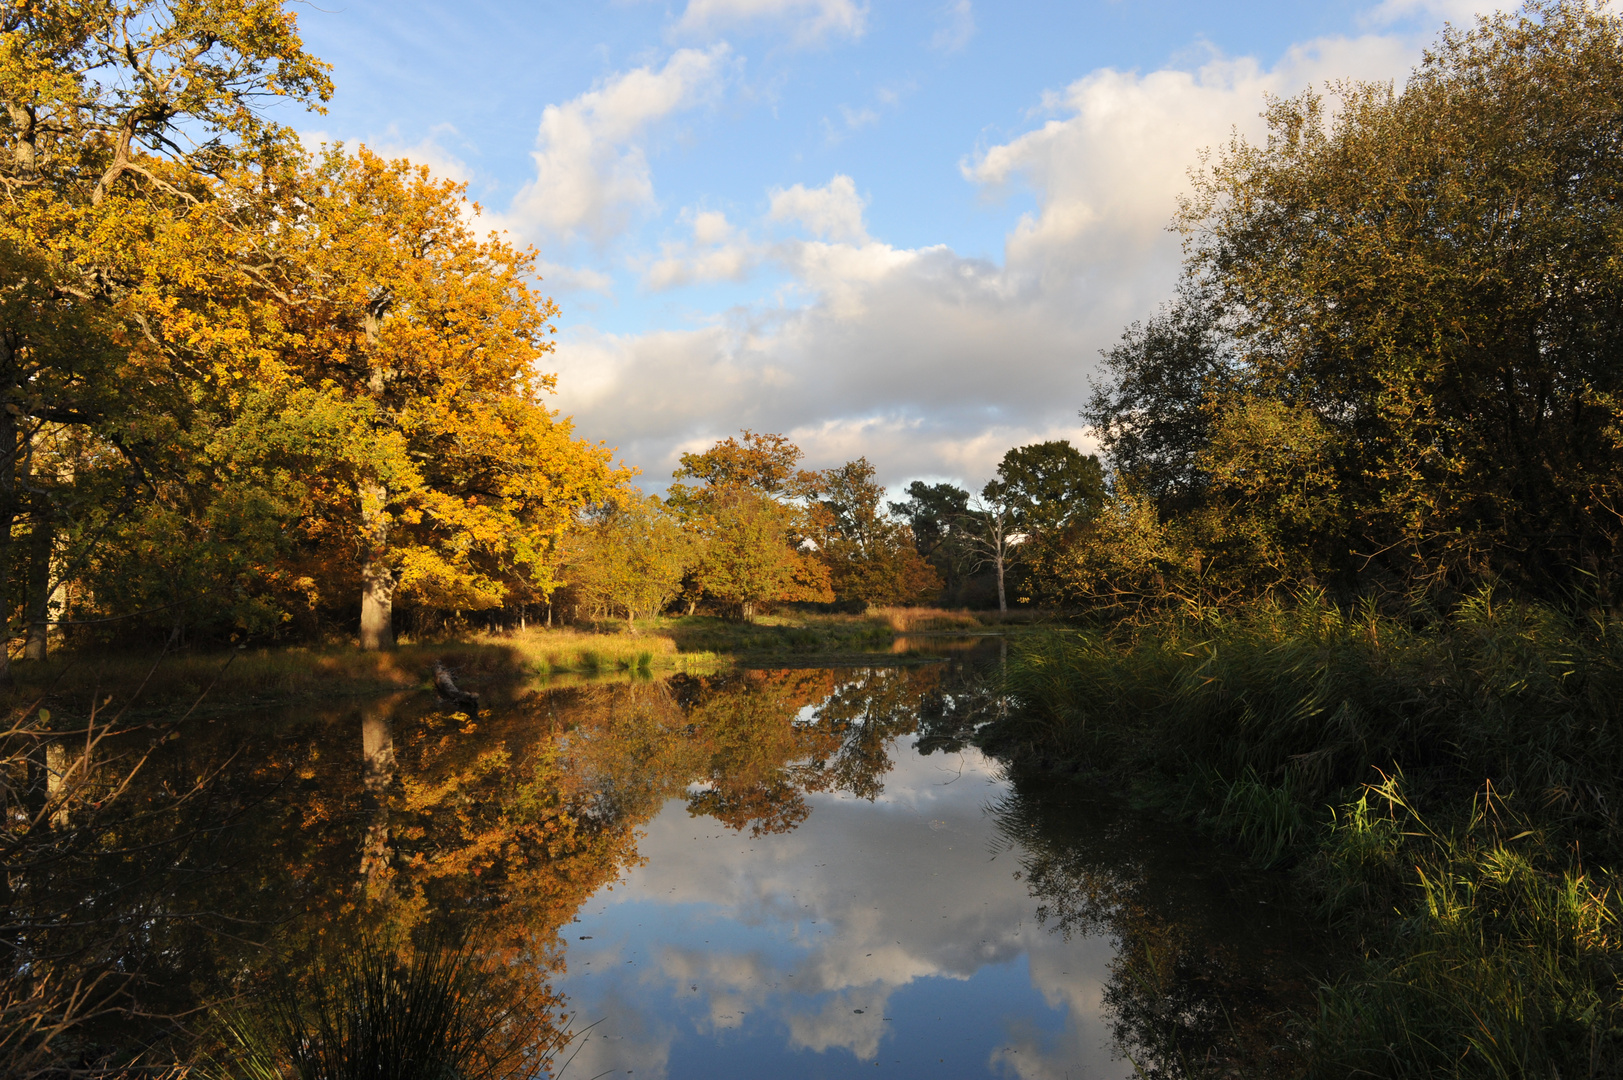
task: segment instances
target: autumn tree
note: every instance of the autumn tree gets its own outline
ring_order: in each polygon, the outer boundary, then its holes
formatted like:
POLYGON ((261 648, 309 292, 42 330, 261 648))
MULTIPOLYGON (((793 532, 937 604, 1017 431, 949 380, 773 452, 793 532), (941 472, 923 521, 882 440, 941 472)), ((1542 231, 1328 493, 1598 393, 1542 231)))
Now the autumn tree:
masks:
POLYGON ((386 161, 364 150, 352 155, 334 150, 289 181, 299 183, 267 289, 279 294, 281 318, 294 330, 282 361, 306 391, 329 399, 335 425, 324 433, 332 465, 321 500, 325 545, 356 552, 352 573, 360 580, 362 647, 390 645, 390 614, 396 589, 425 606, 477 610, 501 605, 520 578, 543 592, 551 590, 552 551, 580 508, 603 498, 621 474, 612 473, 605 448, 584 443, 544 403, 556 380, 536 366, 550 351, 556 307, 529 288, 534 254, 473 233, 463 189, 404 161, 386 161))
MULTIPOLYGON (((198 355, 153 341, 138 294, 142 268, 155 243, 211 199, 218 176, 275 157, 297 144, 290 131, 266 120, 261 105, 278 97, 317 106, 332 90, 324 66, 304 52, 293 17, 272 0, 212 0, 198 5, 146 0, 120 4, 48 4, 11 0, 0 5, 0 173, 0 250, 11 284, 0 337, 0 621, 10 623, 15 607, 10 551, 34 444, 49 425, 80 428, 105 450, 84 464, 118 471, 127 496, 145 487, 188 396, 180 387, 196 378, 198 355)), ((47 520, 67 514, 76 500, 51 503, 48 483, 29 493, 40 540, 47 520)), ((0 647, 0 678, 6 673, 6 650, 0 647)))
POLYGON ((606 611, 623 613, 634 633, 636 617, 658 615, 677 597, 693 557, 692 543, 679 521, 656 496, 643 498, 628 498, 624 504, 607 504, 568 537, 564 577, 578 598, 606 611))
POLYGON ((748 489, 776 498, 791 500, 807 497, 817 487, 818 475, 798 467, 804 453, 783 435, 756 433, 745 428, 740 438, 730 437, 719 441, 702 453, 685 452, 680 455, 680 466, 672 475, 678 482, 670 486, 668 497, 672 506, 680 508, 702 504, 719 492, 732 489, 748 489), (682 481, 697 481, 697 488, 682 481))
POLYGON ((777 602, 833 600, 826 567, 804 547, 808 529, 806 509, 799 501, 816 488, 816 474, 797 468, 803 453, 782 435, 762 435, 745 431, 742 439, 726 438, 704 453, 685 453, 674 475, 677 480, 698 480, 699 485, 672 484, 670 504, 679 510, 700 549, 691 577, 696 591, 747 620, 762 606, 777 602))
POLYGON ((853 606, 910 604, 937 597, 941 582, 919 554, 909 527, 890 518, 883 506, 884 487, 874 480, 875 469, 864 457, 821 473, 817 481, 819 497, 811 511, 812 538, 828 571, 836 601, 853 606))
POLYGON ((771 604, 798 601, 830 602, 834 598, 825 564, 799 546, 804 512, 747 487, 715 492, 701 515, 689 518, 701 544, 693 578, 702 595, 748 621, 761 609, 771 604))

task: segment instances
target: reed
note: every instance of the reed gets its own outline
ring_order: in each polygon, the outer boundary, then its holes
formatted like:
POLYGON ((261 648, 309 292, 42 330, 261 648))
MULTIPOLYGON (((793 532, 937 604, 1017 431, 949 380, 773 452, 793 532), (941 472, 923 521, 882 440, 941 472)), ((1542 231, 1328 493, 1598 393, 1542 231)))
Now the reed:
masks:
POLYGON ((996 620, 996 613, 973 613, 966 610, 957 611, 925 607, 881 607, 869 610, 868 617, 880 621, 897 633, 941 632, 971 632, 982 629, 987 625, 988 619, 996 620))
POLYGON ((1307 903, 1367 942, 1368 962, 1320 995, 1320 1012, 1298 1026, 1309 1073, 1318 1076, 1623 1076, 1623 945, 1617 932, 1618 900, 1609 869, 1623 852, 1623 636, 1610 618, 1500 601, 1483 592, 1444 618, 1417 611, 1398 617, 1336 607, 1317 597, 1017 642, 1010 683, 1024 707, 989 738, 1018 763, 1063 758, 1127 785, 1231 840, 1260 864, 1293 867, 1307 903))
POLYGON ((1533 817, 1486 784, 1464 818, 1440 828, 1416 811, 1398 775, 1370 787, 1358 806, 1345 807, 1324 847, 1322 875, 1333 880, 1327 895, 1341 904, 1356 896, 1407 897, 1382 949, 1354 975, 1322 991, 1318 1015, 1305 1027, 1310 1076, 1615 1076, 1623 1066, 1618 1037, 1623 1015, 1618 989, 1623 963, 1618 940, 1619 901, 1610 872, 1587 870, 1533 817))
POLYGON ((468 944, 431 943, 404 948, 387 939, 367 937, 310 972, 284 978, 276 988, 219 1016, 218 1028, 223 1050, 204 1071, 213 1080, 517 1080, 549 1072, 553 1054, 570 1039, 554 1027, 543 1001, 498 962, 483 960, 468 944))

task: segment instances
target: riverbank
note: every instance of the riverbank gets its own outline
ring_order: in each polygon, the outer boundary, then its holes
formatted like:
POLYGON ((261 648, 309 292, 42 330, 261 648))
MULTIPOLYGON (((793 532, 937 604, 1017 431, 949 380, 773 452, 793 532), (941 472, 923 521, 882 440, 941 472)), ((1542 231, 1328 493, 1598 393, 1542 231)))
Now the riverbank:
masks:
POLYGON ((1623 838, 1623 635, 1610 620, 1581 621, 1551 609, 1499 603, 1484 595, 1445 618, 1396 620, 1310 602, 1089 632, 1058 633, 1017 643, 1009 679, 1024 708, 986 732, 982 741, 1021 769, 1076 770, 1225 836, 1262 864, 1286 868, 1325 924, 1362 943, 1367 958, 1357 973, 1320 992, 1317 1015, 1299 1017, 1294 1034, 1315 1076, 1602 1076, 1623 1070, 1623 948, 1614 875, 1623 838))
POLYGON ((925 608, 876 609, 864 615, 791 613, 760 617, 749 624, 701 615, 640 620, 632 627, 619 620, 581 627, 533 627, 509 633, 477 633, 447 640, 405 641, 390 651, 364 652, 351 645, 263 647, 226 651, 59 653, 46 662, 15 661, 15 700, 112 695, 118 703, 138 696, 143 707, 180 705, 202 697, 254 702, 336 697, 431 685, 436 662, 453 670, 458 680, 473 688, 567 675, 595 678, 618 673, 631 676, 659 673, 712 671, 738 663, 798 655, 823 657, 883 652, 904 636, 975 633, 999 622, 996 613, 974 613, 925 608))

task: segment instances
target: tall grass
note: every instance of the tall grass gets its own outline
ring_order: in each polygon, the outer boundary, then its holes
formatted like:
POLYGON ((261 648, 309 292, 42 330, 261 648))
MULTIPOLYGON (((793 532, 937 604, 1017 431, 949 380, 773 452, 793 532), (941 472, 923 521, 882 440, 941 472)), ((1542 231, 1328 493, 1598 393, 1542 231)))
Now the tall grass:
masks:
POLYGON ((1301 1022, 1302 1045, 1315 1076, 1623 1076, 1623 956, 1611 873, 1623 846, 1623 635, 1611 620, 1498 601, 1485 592, 1446 618, 1387 618, 1369 609, 1344 611, 1316 599, 1018 643, 1010 679, 1026 708, 992 734, 994 744, 1019 761, 1065 758, 1123 781, 1233 840, 1260 863, 1291 867, 1326 917, 1360 934, 1372 950, 1367 965, 1321 995, 1320 1015, 1301 1022))
POLYGON ((554 1029, 542 1002, 499 963, 482 959, 470 946, 435 942, 403 949, 383 938, 366 938, 318 969, 290 979, 258 1000, 225 1013, 219 1022, 225 1051, 208 1071, 215 1080, 521 1080, 549 1071, 552 1056, 570 1037, 554 1029))
POLYGON ((879 620, 898 634, 943 631, 972 632, 984 628, 988 619, 996 620, 996 613, 978 613, 922 607, 884 607, 872 609, 868 617, 879 620))
POLYGON ((1369 787, 1357 804, 1341 808, 1316 861, 1327 904, 1344 907, 1367 896, 1398 904, 1383 947, 1356 974, 1321 992, 1319 1013, 1306 1027, 1310 1076, 1475 1077, 1615 1077, 1623 1067, 1623 1001, 1618 997, 1623 958, 1618 939, 1620 902, 1609 871, 1588 871, 1546 830, 1485 784, 1465 817, 1438 829, 1410 805, 1400 776, 1369 787))

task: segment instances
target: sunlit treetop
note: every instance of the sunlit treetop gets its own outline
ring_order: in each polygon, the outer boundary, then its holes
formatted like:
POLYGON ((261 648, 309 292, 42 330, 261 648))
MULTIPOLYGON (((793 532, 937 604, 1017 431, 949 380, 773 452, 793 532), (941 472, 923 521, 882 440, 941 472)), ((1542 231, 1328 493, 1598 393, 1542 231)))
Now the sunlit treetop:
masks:
POLYGON ((178 163, 211 175, 296 142, 290 129, 271 121, 263 110, 278 98, 319 109, 333 91, 327 65, 306 53, 293 16, 276 0, 81 0, 0 0, 0 165, 0 175, 8 187, 46 183, 71 186, 98 203, 122 176, 133 173, 155 179, 141 159, 144 154, 178 163))

